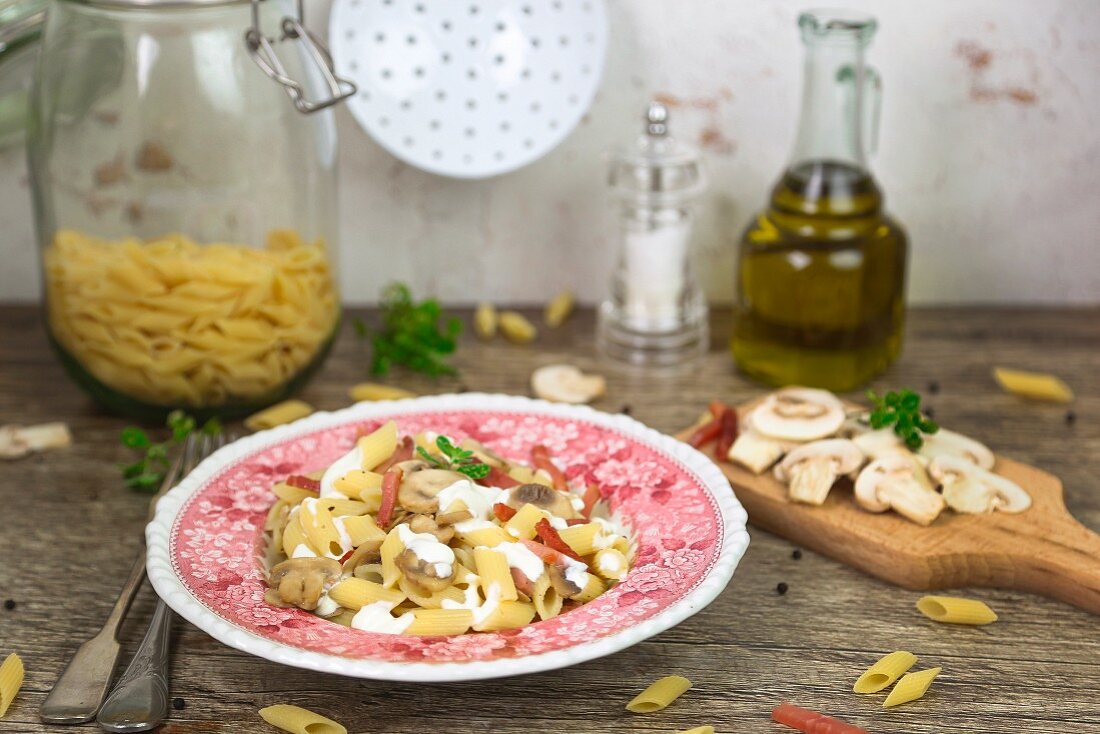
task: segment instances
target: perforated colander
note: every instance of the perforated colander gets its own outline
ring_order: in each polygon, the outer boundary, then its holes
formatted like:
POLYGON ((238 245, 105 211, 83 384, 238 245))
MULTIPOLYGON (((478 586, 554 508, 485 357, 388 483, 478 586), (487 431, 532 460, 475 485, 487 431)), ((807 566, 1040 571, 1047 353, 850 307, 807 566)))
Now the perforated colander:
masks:
POLYGON ((540 158, 560 143, 579 121, 591 103, 601 75, 606 47, 607 26, 603 0, 335 0, 330 21, 330 44, 338 73, 356 82, 359 92, 347 102, 357 121, 380 145, 405 162, 432 173, 461 178, 483 178, 513 170, 540 158))

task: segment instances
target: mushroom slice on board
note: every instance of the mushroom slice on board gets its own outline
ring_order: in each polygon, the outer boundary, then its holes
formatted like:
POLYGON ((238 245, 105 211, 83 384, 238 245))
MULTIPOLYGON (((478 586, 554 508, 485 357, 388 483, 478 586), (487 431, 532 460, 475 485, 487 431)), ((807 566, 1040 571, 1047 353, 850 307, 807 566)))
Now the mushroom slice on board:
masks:
POLYGON ((316 557, 290 558, 278 564, 270 571, 269 586, 277 590, 281 601, 308 611, 316 609, 320 598, 328 586, 339 580, 342 570, 341 564, 332 559, 316 557))
POLYGON ((854 437, 852 439, 865 455, 874 460, 893 454, 912 455, 900 438, 891 427, 874 430, 870 430, 854 437))
POLYGON ((769 438, 801 442, 812 441, 832 435, 840 429, 845 420, 844 406, 836 396, 825 390, 798 387, 788 387, 770 394, 749 413, 748 422, 752 429, 769 438))
POLYGON ((884 512, 891 509, 917 524, 926 526, 932 523, 944 509, 945 501, 934 489, 924 469, 915 456, 903 454, 890 454, 875 460, 861 471, 855 483, 855 500, 862 508, 871 512, 884 512))
POLYGON ((991 450, 979 442, 961 434, 942 428, 935 433, 924 437, 924 442, 919 451, 919 455, 930 461, 939 457, 959 457, 987 470, 991 470, 995 462, 995 457, 991 450))
POLYGON ((606 381, 603 376, 585 374, 575 366, 562 364, 541 366, 533 372, 531 379, 532 389, 536 396, 549 401, 576 404, 587 403, 605 393, 606 381))
POLYGON ((783 456, 791 444, 766 437, 752 430, 747 430, 740 433, 729 450, 727 458, 732 461, 741 465, 758 475, 764 472, 783 456))
POLYGON ((983 513, 995 511, 1019 513, 1031 506, 1031 496, 1016 483, 980 467, 963 458, 948 456, 938 456, 929 464, 929 474, 942 485, 942 495, 948 506, 959 513, 983 513))
POLYGON ((828 439, 801 445, 789 452, 775 469, 775 475, 778 480, 788 484, 789 496, 792 501, 815 505, 823 504, 836 480, 842 475, 857 471, 864 461, 864 455, 852 441, 847 439, 828 439))

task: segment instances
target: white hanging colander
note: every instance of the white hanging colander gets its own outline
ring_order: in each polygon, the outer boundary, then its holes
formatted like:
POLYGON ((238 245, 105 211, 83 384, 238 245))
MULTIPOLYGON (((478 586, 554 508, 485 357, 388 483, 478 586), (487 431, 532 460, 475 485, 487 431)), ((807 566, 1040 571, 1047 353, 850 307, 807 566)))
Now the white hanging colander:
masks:
POLYGON ((330 21, 330 44, 338 73, 356 82, 360 91, 347 102, 358 123, 386 150, 409 164, 433 173, 460 178, 484 178, 517 169, 547 154, 576 126, 590 105, 600 79, 607 43, 607 24, 603 0, 335 0, 330 21))

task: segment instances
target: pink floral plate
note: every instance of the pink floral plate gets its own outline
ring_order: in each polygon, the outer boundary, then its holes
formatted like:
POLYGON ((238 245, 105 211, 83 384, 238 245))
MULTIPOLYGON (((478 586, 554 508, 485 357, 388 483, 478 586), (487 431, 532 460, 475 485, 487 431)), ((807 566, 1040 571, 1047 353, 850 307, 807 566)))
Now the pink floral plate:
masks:
POLYGON ((179 614, 223 643, 273 661, 319 671, 364 678, 425 682, 481 679, 559 668, 616 652, 675 625, 705 607, 725 588, 748 544, 745 513, 720 470, 703 454, 626 416, 504 395, 467 394, 435 396, 395 402, 361 403, 335 413, 322 413, 236 441, 212 455, 161 500, 147 531, 149 577, 158 594, 179 614), (286 475, 320 470, 351 448, 357 434, 394 418, 403 433, 433 430, 456 438, 473 437, 507 457, 526 458, 532 446, 544 443, 572 480, 598 483, 613 513, 632 530, 637 550, 634 566, 623 582, 595 600, 556 618, 514 630, 443 637, 424 637, 370 633, 347 628, 296 609, 275 608, 263 602, 265 583, 258 559, 264 518, 273 500, 270 484, 286 475))

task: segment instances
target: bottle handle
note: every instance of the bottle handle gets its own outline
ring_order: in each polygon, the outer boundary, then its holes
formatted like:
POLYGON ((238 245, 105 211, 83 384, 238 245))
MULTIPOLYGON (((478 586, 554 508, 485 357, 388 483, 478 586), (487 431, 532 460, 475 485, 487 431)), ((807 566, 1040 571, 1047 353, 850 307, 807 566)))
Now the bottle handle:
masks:
POLYGON ((869 158, 877 152, 882 96, 882 78, 872 66, 861 64, 857 66, 847 65, 840 68, 837 75, 837 80, 849 95, 848 108, 852 133, 855 137, 856 149, 869 158))

